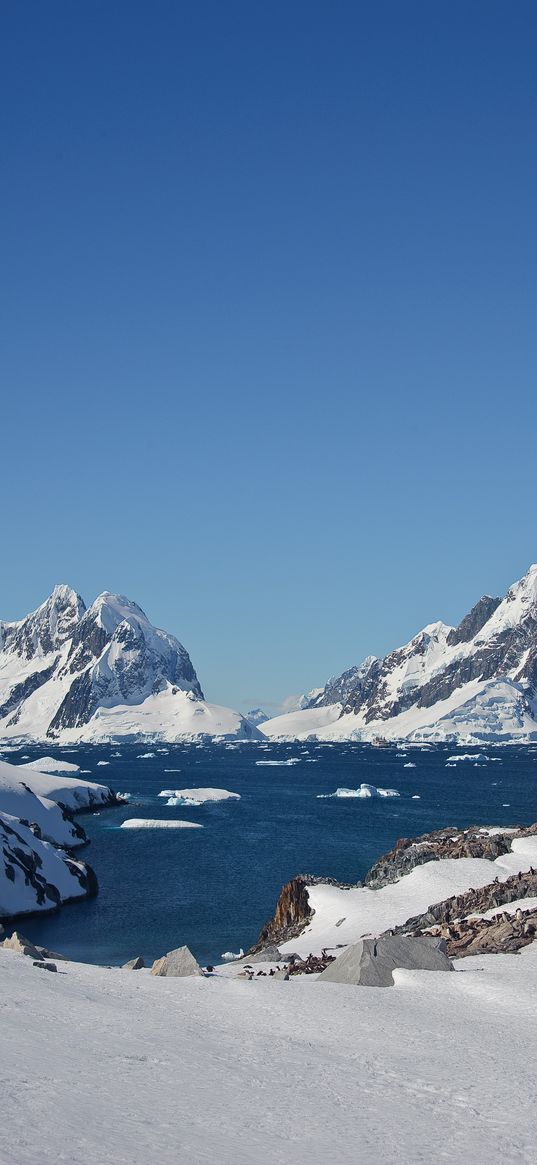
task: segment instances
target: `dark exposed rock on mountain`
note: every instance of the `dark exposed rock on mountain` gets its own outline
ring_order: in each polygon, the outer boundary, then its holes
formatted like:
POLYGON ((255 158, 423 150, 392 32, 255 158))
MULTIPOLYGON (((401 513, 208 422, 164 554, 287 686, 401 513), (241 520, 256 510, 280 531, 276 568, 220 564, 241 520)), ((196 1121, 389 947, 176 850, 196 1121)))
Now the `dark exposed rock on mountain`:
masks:
POLYGON ((502 599, 489 596, 483 596, 467 615, 463 619, 457 628, 450 630, 447 636, 446 641, 449 646, 454 646, 460 643, 472 641, 500 604, 502 599))
POLYGON ((381 661, 373 656, 368 656, 362 663, 343 672, 341 676, 330 679, 322 690, 310 700, 309 707, 321 707, 339 703, 346 706, 351 698, 356 699, 359 693, 364 694, 371 689, 371 684, 374 676, 380 668, 381 661))
POLYGON ((76 860, 62 849, 57 849, 39 839, 28 825, 0 813, 0 885, 3 878, 15 886, 22 883, 24 887, 20 908, 13 911, 0 907, 0 917, 6 919, 22 913, 54 911, 63 903, 84 896, 94 896, 98 891, 97 879, 93 870, 87 863, 76 860), (25 905, 25 898, 31 904, 25 905))

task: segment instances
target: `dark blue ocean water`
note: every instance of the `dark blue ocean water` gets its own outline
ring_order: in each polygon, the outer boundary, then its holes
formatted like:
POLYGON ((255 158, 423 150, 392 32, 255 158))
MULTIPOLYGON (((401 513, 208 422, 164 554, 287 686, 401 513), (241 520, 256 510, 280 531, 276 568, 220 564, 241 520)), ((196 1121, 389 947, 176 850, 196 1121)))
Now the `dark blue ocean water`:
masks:
MULTIPOLYGON (((185 942, 202 963, 217 961, 225 950, 248 949, 273 911, 281 885, 295 873, 310 872, 349 881, 359 880, 378 856, 390 848, 398 837, 415 835, 446 825, 529 823, 537 819, 537 749, 512 747, 480 749, 490 759, 477 767, 468 760, 446 768, 447 756, 479 749, 435 748, 430 750, 379 748, 355 744, 322 745, 299 743, 267 746, 177 745, 157 753, 158 746, 110 746, 51 751, 91 772, 87 777, 133 794, 130 806, 81 817, 91 844, 78 852, 97 872, 101 892, 96 899, 66 906, 54 916, 25 919, 22 929, 30 938, 79 960, 115 964, 140 953, 149 960, 185 942), (158 791, 191 786, 221 787, 241 794, 241 801, 195 808, 168 808, 158 791), (121 821, 134 816, 190 819, 204 825, 203 830, 120 830, 121 821), (317 799, 341 786, 356 788, 362 782, 399 789, 400 798, 361 800, 317 799), (280 767, 255 764, 260 760, 282 760, 298 756, 300 763, 280 767), (155 754, 142 760, 141 752, 155 754)), ((44 754, 26 747, 24 753, 32 757, 44 754)))

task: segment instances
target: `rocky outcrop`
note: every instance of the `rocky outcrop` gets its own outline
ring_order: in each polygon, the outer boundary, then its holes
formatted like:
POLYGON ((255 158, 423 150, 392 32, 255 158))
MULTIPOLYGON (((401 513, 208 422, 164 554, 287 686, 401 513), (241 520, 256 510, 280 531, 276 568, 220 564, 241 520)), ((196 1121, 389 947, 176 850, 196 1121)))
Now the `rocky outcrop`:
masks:
MULTIPOLYGON (((461 830, 451 827, 422 835, 416 839, 403 838, 398 840, 392 850, 378 859, 365 876, 363 884, 372 889, 379 889, 383 886, 397 881, 417 866, 432 861, 447 858, 456 859, 466 857, 487 858, 492 861, 510 851, 513 834, 508 832, 491 834, 478 827, 461 830)), ((519 836, 525 834, 521 827, 519 836)))
POLYGON ((122 969, 132 970, 134 971, 145 968, 145 963, 143 957, 138 956, 128 961, 122 965, 122 969))
POLYGON ((476 889, 472 888, 465 892, 429 906, 426 912, 409 919, 403 924, 392 931, 396 934, 410 933, 415 934, 438 923, 448 924, 466 917, 471 914, 483 914, 501 906, 529 897, 537 897, 537 872, 531 867, 529 871, 515 874, 503 881, 496 879, 492 883, 476 889))
POLYGON ((537 933, 537 909, 522 910, 518 908, 515 914, 502 912, 489 919, 483 918, 472 918, 460 920, 455 924, 446 924, 431 929, 428 933, 432 936, 443 939, 446 943, 448 954, 453 958, 462 958, 474 955, 516 953, 535 940, 537 933))
POLYGON ((296 876, 284 885, 278 898, 274 915, 263 927, 256 943, 250 949, 248 954, 254 954, 272 946, 277 946, 301 934, 313 915, 307 891, 308 885, 329 884, 345 889, 352 888, 332 878, 303 874, 296 876))

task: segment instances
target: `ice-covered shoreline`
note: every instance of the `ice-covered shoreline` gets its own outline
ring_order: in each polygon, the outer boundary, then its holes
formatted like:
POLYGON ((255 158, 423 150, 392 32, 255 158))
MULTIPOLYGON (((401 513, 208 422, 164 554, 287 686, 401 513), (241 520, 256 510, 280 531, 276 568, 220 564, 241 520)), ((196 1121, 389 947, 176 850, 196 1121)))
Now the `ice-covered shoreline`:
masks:
POLYGON ((23 915, 48 913, 56 910, 64 903, 97 893, 97 878, 91 867, 74 855, 74 850, 86 844, 88 840, 84 830, 75 819, 76 815, 122 804, 124 800, 107 786, 84 780, 78 773, 78 766, 63 762, 53 762, 57 771, 51 772, 51 758, 43 758, 43 763, 49 771, 41 771, 38 767, 39 761, 16 765, 0 760, 0 838, 2 845, 0 860, 0 922, 10 922, 23 915))

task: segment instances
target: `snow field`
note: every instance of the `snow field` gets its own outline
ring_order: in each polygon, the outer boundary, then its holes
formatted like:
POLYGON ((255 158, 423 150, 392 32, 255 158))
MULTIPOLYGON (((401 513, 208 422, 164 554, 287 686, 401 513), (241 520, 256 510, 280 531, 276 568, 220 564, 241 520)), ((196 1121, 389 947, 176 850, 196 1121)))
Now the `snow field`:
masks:
POLYGON ((393 989, 370 989, 295 980, 289 982, 154 978, 147 974, 66 963, 53 976, 32 967, 31 960, 8 951, 0 951, 3 992, 3 1119, 0 1125, 0 1160, 6 1165, 142 1165, 151 1160, 170 1165, 183 1160, 201 1165, 247 1165, 270 1158, 271 1165, 321 1165, 384 1165, 471 1161, 473 1165, 529 1165, 535 1160, 533 1077, 527 1066, 533 1062, 537 1030, 537 947, 537 943, 517 955, 465 960, 464 974, 395 971, 393 989))

